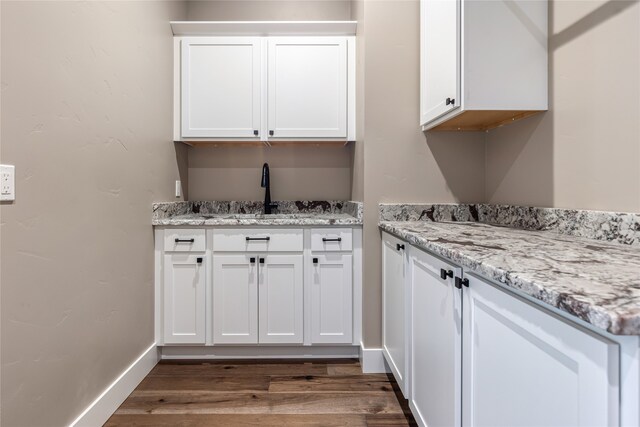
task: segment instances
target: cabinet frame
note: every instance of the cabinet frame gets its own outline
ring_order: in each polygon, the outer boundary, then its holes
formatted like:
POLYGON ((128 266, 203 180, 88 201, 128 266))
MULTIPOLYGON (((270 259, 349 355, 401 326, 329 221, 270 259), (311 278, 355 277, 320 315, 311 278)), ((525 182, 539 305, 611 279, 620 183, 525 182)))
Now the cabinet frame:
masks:
MULTIPOLYGON (((174 78, 173 103, 173 141, 182 142, 191 146, 210 146, 215 143, 226 144, 240 143, 260 146, 281 143, 285 144, 312 142, 344 143, 356 140, 356 39, 354 35, 328 35, 321 37, 341 39, 346 40, 347 52, 347 102, 346 106, 347 128, 346 138, 342 137, 337 138, 327 137, 314 138, 296 137, 268 137, 268 109, 267 58, 268 54, 267 47, 270 36, 260 37, 262 41, 261 88, 261 126, 258 137, 212 137, 208 136, 196 137, 186 137, 182 135, 182 66, 181 41, 186 38, 194 39, 212 36, 191 36, 187 37, 179 36, 174 36, 174 61, 173 74, 174 78)), ((295 38, 303 37, 316 38, 308 34, 301 34, 295 38)))

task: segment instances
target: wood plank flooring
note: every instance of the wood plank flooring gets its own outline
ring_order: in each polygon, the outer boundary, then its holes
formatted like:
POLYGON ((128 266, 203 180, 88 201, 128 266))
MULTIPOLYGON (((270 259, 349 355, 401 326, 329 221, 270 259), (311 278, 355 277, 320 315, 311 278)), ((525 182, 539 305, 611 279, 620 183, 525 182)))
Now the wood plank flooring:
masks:
POLYGON ((384 374, 363 374, 357 360, 339 360, 310 361, 163 361, 146 377, 105 424, 109 427, 124 426, 178 426, 182 427, 203 426, 357 426, 412 426, 416 425, 393 379, 384 374))

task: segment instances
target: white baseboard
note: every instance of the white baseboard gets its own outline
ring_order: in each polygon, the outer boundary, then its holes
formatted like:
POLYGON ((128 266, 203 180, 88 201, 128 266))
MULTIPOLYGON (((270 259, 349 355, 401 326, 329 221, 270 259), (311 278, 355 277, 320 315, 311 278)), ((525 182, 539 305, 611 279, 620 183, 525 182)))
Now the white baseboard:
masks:
POLYGON ((365 348, 361 342, 360 351, 360 361, 363 373, 388 373, 389 371, 385 362, 382 348, 365 348))
POLYGON ((221 345, 217 346, 165 346, 159 347, 160 358, 165 360, 176 359, 284 359, 345 358, 358 358, 359 352, 359 347, 350 345, 343 346, 252 346, 221 345))
POLYGON ((153 368, 159 360, 157 347, 155 343, 146 350, 110 385, 69 425, 72 427, 81 427, 86 426, 91 427, 102 426, 136 387, 153 368))

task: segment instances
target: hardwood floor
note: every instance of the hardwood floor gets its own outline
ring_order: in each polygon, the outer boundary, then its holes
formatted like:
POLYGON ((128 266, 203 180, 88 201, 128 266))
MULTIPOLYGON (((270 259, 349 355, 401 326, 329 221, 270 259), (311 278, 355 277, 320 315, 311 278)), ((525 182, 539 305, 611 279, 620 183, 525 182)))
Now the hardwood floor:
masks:
POLYGON ((362 374, 358 360, 343 360, 313 361, 231 361, 219 362, 163 361, 154 368, 104 425, 109 427, 122 426, 280 426, 412 426, 416 425, 393 379, 384 374, 362 374))

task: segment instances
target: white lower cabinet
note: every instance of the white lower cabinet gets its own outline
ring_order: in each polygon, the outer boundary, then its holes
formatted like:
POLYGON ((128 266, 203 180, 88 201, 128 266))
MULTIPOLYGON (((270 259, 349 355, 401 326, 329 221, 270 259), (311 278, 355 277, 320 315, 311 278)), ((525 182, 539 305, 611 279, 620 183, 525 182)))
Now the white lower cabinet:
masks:
POLYGON ((464 288, 463 317, 463 426, 519 426, 526 425, 539 427, 556 426, 619 426, 619 347, 616 343, 570 323, 471 275, 467 275, 469 287, 464 288))
POLYGON ((352 254, 335 253, 331 254, 313 255, 310 267, 311 305, 311 340, 312 344, 342 343, 347 344, 352 342, 353 319, 352 312, 352 254))
POLYGON ((406 371, 408 364, 407 340, 408 324, 407 297, 405 275, 405 242, 383 232, 382 241, 382 263, 383 273, 382 277, 383 297, 383 328, 382 332, 383 354, 397 381, 400 388, 405 396, 407 396, 407 376, 406 371))
POLYGON ((258 325, 259 337, 259 343, 276 343, 299 344, 303 342, 303 254, 292 255, 270 254, 260 256, 258 270, 258 305, 259 321, 258 325))
POLYGON ((214 343, 225 344, 256 344, 258 340, 258 255, 236 254, 216 254, 213 258, 213 337, 214 343))
POLYGON ((164 255, 164 337, 165 344, 205 344, 206 319, 205 313, 206 309, 205 291, 206 281, 206 268, 204 260, 204 254, 173 253, 164 255))
MULTIPOLYGON (((411 314, 407 329, 410 335, 409 403, 418 425, 431 427, 446 426, 482 427, 513 426, 551 427, 620 426, 620 344, 592 332, 489 282, 469 274, 462 275, 460 269, 422 250, 411 246, 409 260, 409 279, 411 293, 408 306, 411 314)), ((385 238, 385 283, 390 283, 387 274, 389 267, 399 269, 399 256, 395 254, 389 240, 385 238)))
POLYGON ((460 275, 459 269, 423 251, 412 247, 409 255, 410 311, 411 315, 410 328, 410 381, 409 404, 416 421, 423 426, 459 426, 461 421, 461 339, 462 327, 461 290, 454 286, 454 277, 460 275))

